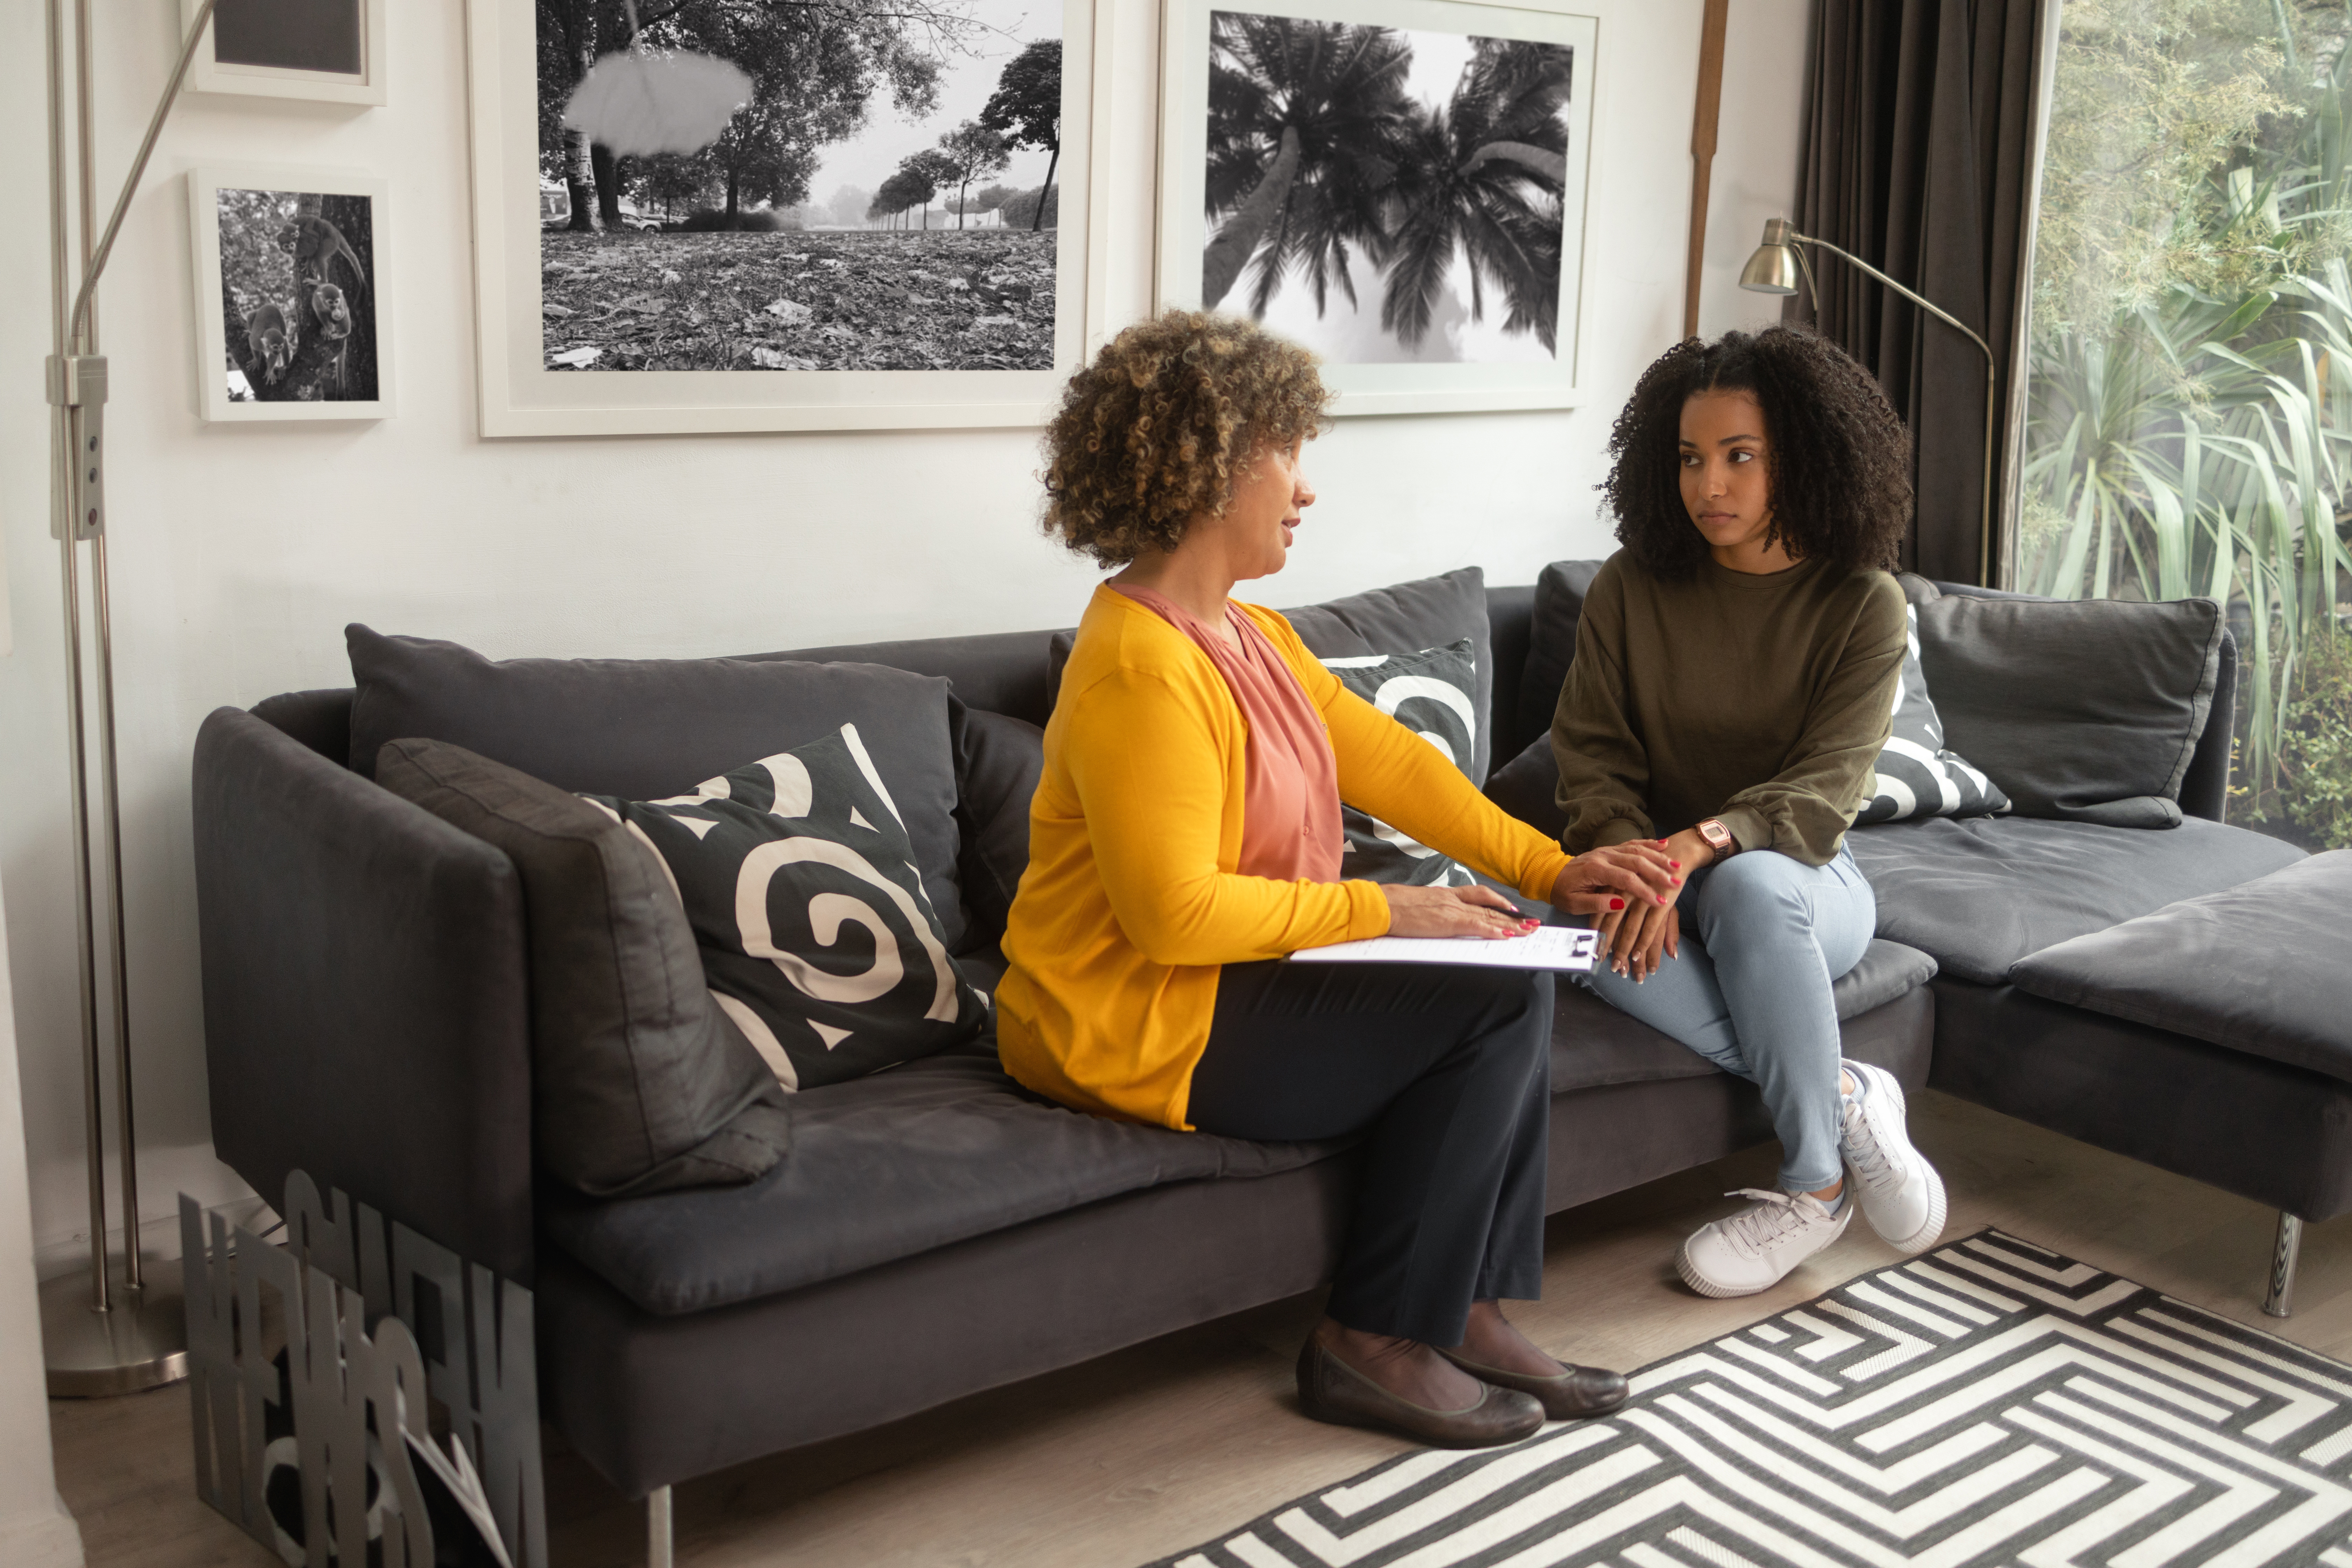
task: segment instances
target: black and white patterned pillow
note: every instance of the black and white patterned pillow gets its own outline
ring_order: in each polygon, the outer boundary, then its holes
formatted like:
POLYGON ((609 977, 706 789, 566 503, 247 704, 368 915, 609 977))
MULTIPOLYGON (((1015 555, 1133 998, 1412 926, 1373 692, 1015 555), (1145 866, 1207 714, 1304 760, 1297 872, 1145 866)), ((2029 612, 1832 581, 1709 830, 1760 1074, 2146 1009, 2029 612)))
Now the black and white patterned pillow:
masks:
MULTIPOLYGON (((1320 661, 1350 690, 1417 733, 1469 776, 1475 754, 1478 723, 1474 643, 1467 637, 1448 645, 1411 654, 1328 658, 1320 661)), ((1342 820, 1346 841, 1341 870, 1344 878, 1402 885, 1469 885, 1474 879, 1466 868, 1355 807, 1343 805, 1342 820)))
POLYGON ((703 782, 693 794, 645 802, 583 795, 651 847, 667 868, 694 931, 711 994, 788 1089, 847 1080, 945 1047, 975 1034, 985 1017, 987 997, 966 981, 947 950, 944 928, 922 886, 907 828, 854 723, 835 733, 703 782))
POLYGON ((1855 826, 1938 816, 1959 817, 2008 813, 2012 804, 1982 772, 1944 746, 1944 730, 1928 692, 1921 663, 1917 608, 1907 605, 1908 647, 1895 700, 1892 734, 1878 755, 1871 795, 1854 819, 1855 826))

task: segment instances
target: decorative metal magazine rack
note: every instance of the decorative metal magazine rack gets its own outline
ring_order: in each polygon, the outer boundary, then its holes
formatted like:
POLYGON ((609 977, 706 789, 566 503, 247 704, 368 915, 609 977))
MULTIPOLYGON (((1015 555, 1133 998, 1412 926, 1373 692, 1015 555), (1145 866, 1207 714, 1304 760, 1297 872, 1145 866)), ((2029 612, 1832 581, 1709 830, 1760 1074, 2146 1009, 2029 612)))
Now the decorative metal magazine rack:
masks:
POLYGON ((505 1568, 547 1568, 531 1293, 335 1191, 330 1206, 302 1171, 287 1177, 284 1245, 275 1245, 180 1197, 196 1484, 200 1498, 289 1563, 310 1568, 434 1568, 436 1530, 481 1538, 460 1562, 494 1562, 505 1568))

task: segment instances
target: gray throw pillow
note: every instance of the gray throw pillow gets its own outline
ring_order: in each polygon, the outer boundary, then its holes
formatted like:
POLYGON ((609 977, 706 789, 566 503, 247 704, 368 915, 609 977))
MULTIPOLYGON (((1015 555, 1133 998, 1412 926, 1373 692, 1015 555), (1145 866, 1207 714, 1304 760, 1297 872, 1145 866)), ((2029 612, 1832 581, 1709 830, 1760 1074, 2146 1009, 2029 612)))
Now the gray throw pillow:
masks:
MULTIPOLYGON (((1909 626, 1907 652, 1894 700, 1892 731, 1875 763, 1872 791, 1854 819, 1855 826, 1931 816, 1958 817, 2003 814, 2011 809, 2011 801, 1987 776, 1957 752, 1945 747, 1945 731, 1927 687, 1921 664, 1918 609, 1916 603, 1906 605, 1909 626)), ((1907 575, 1906 589, 1915 582, 1933 595, 1933 585, 1907 575)))
POLYGON ((520 875, 528 927, 535 1153, 561 1181, 602 1198, 749 1181, 774 1166, 787 1150, 790 1114, 774 1078, 707 990, 692 932, 655 856, 614 821, 572 795, 463 748, 434 740, 398 739, 383 746, 374 769, 379 784, 508 854, 520 875))
POLYGON ((592 795, 583 798, 650 844, 668 873, 691 925, 712 995, 784 1086, 801 1089, 846 1080, 968 1040, 986 1020, 986 1002, 960 972, 912 859, 913 850, 899 807, 855 725, 844 724, 836 733, 708 779, 688 794, 643 803, 592 795))
POLYGON ((961 850, 958 871, 968 914, 964 941, 953 950, 961 955, 1000 942, 1029 856, 1030 809, 1044 767, 1042 730, 1024 720, 976 708, 964 708, 958 729, 958 780, 961 850))
MULTIPOLYGON (((1471 639, 1465 637, 1449 645, 1411 654, 1340 656, 1320 660, 1345 687, 1419 735, 1468 776, 1468 761, 1475 755, 1482 727, 1476 704, 1476 672, 1471 639)), ((1346 879, 1412 886, 1470 885, 1473 874, 1454 861, 1353 806, 1342 805, 1342 822, 1346 841, 1341 874, 1346 879)))
POLYGON ((2011 797, 2017 815, 2134 827, 2169 828, 2181 823, 2179 791, 2211 709, 2225 625, 2218 604, 2204 598, 2157 603, 2043 600, 1975 592, 1942 592, 1918 605, 1922 667, 1951 748, 1969 758, 2011 797))
POLYGON ((356 689, 351 710, 351 766, 367 776, 384 741, 424 736, 462 745, 568 791, 646 799, 667 796, 750 759, 782 752, 856 722, 906 813, 917 862, 954 946, 961 942, 963 920, 958 876, 957 782, 949 681, 876 665, 762 659, 491 659, 453 642, 382 635, 356 624, 345 630, 356 689))

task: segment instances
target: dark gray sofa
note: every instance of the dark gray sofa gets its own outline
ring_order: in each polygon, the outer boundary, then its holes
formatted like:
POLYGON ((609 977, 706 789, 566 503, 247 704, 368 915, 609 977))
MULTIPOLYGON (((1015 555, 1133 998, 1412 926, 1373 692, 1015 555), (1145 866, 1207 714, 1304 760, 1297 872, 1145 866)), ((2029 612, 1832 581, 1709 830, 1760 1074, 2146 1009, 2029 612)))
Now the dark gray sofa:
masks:
MULTIPOLYGON (((533 1170, 526 949, 516 871, 505 857, 347 768, 352 691, 298 692, 209 716, 194 751, 194 809, 208 1059, 216 1152, 260 1192, 276 1193, 295 1167, 536 1290, 543 1414, 617 1488, 638 1496, 751 1458, 854 1431, 1207 1319, 1308 1289, 1329 1278, 1354 1166, 1342 1145, 1262 1145, 1105 1121, 1051 1107, 1005 1079, 985 1042, 795 1097, 793 1153, 751 1184, 592 1203, 533 1170)), ((1977 978, 1937 977, 1933 950, 1884 939, 1837 988, 1847 1054, 2126 1152, 2315 1218, 2344 1208, 2343 1085, 2185 1041, 2163 1042, 1977 978), (2189 1112, 2148 1113, 2166 1089, 2147 1062, 2176 1067, 2200 1098, 2189 1112)), ((1555 1039, 1549 1207, 1560 1210, 1755 1144, 1770 1135, 1754 1089, 1572 988, 1563 987, 1555 1039)), ((2151 861, 2102 904, 2077 911, 2086 930, 2272 868, 2271 842, 2220 826, 2228 761, 2229 675, 2182 794, 2189 854, 2151 861)), ((964 707, 1042 725, 1047 716, 1047 631, 812 649, 758 658, 863 661, 949 678, 964 707)), ((1534 589, 1489 589, 1492 756, 1510 759, 1543 729, 1559 667, 1531 657, 1534 589)), ((1896 826, 1863 836, 1884 910, 1940 907, 1937 837, 1896 826)), ((1006 771, 973 755, 958 815, 1003 816, 1006 771)), ((959 959, 992 974, 995 930, 972 897, 959 959)), ((2029 886, 2037 867, 1993 841, 1978 857, 2029 886)))

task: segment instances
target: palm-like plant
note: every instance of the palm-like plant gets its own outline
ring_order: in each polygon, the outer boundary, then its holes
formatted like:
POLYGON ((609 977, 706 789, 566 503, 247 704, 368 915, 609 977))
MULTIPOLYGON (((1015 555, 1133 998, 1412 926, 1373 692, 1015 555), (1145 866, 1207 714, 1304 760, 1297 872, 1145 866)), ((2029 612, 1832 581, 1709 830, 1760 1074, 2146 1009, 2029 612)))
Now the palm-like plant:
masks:
POLYGON ((1255 260, 1251 313, 1262 316, 1286 269, 1302 268, 1321 309, 1334 277, 1352 302, 1349 246, 1379 244, 1381 199, 1396 171, 1392 153, 1412 113, 1402 86, 1411 58, 1410 43, 1392 29, 1220 12, 1213 16, 1205 190, 1206 216, 1219 226, 1204 249, 1202 299, 1204 309, 1222 302, 1255 260))
POLYGON ((1506 331, 1534 333, 1555 353, 1567 145, 1561 112, 1570 94, 1572 55, 1567 48, 1526 41, 1480 39, 1449 104, 1422 118, 1405 140, 1396 175, 1388 184, 1381 258, 1387 268, 1381 323, 1410 348, 1423 339, 1457 252, 1469 260, 1472 320, 1483 320, 1488 281, 1500 287, 1507 307, 1506 331))

